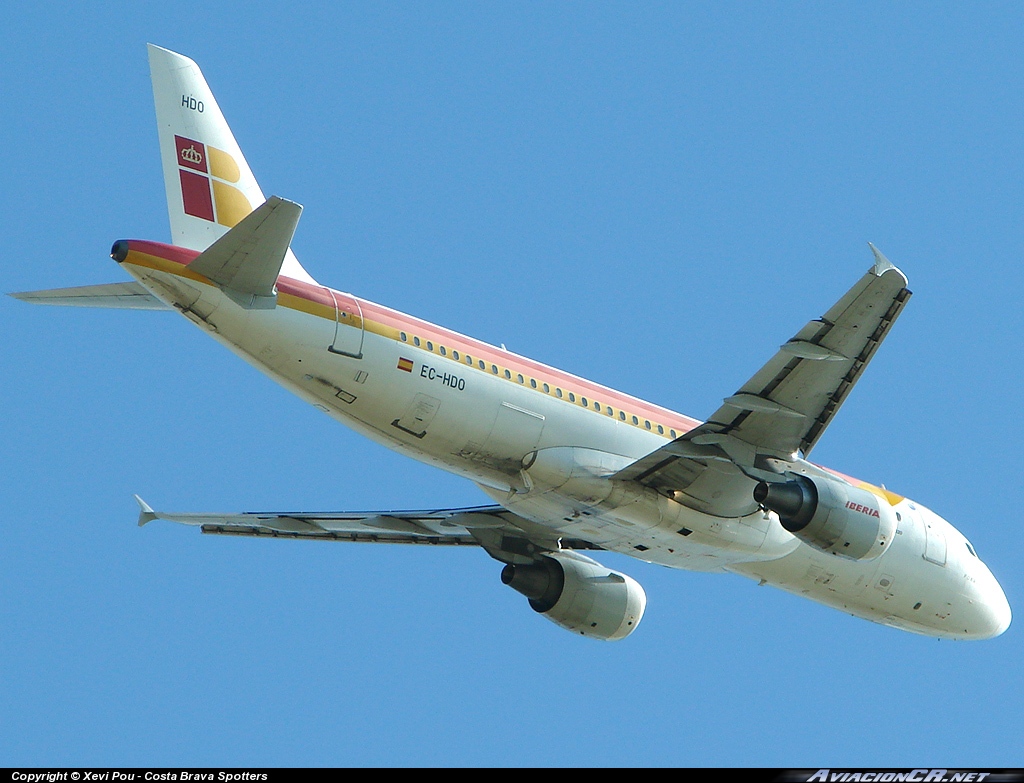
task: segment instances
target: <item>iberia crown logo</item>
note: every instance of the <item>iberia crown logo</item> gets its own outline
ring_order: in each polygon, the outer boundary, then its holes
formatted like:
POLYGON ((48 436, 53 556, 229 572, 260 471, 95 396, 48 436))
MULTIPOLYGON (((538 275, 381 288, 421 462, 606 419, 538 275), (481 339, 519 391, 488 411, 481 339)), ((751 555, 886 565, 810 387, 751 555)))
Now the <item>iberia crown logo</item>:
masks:
POLYGON ((196 164, 202 164, 203 160, 203 155, 196 149, 194 144, 188 148, 182 150, 180 154, 183 161, 196 164))
POLYGON ((252 211, 252 205, 240 189, 229 183, 239 183, 240 169, 234 158, 228 153, 198 141, 175 135, 176 146, 184 212, 189 215, 230 227, 234 226, 252 211))

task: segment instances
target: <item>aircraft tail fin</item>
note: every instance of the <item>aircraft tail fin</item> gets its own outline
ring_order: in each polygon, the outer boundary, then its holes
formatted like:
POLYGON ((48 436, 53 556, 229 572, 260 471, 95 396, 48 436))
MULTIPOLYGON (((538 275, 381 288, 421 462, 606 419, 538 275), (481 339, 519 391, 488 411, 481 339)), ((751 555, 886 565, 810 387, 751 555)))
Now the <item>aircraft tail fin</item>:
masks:
MULTIPOLYGON (((172 239, 174 245, 203 251, 265 201, 263 193, 244 157, 198 65, 189 58, 149 43, 149 58, 172 239)), ((314 282, 288 249, 280 273, 296 279, 314 282)))

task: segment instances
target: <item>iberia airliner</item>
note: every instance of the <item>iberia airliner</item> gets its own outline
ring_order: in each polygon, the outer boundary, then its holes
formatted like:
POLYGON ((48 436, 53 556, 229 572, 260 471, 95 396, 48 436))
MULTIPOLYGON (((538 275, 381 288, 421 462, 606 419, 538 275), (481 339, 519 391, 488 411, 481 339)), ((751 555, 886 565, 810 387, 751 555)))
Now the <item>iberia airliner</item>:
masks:
POLYGON ((502 564, 501 581, 526 596, 532 609, 569 631, 597 639, 620 640, 636 629, 646 608, 646 593, 636 581, 591 559, 601 549, 680 569, 736 573, 875 622, 925 635, 954 639, 984 639, 1002 634, 1010 624, 1011 610, 998 582, 960 531, 918 502, 809 462, 808 457, 910 298, 906 276, 873 247, 872 267, 821 318, 811 321, 703 422, 319 283, 301 266, 289 247, 302 209, 294 202, 262 193, 196 63, 183 56, 152 45, 148 48, 173 245, 141 240, 115 241, 110 255, 134 281, 14 295, 35 303, 175 310, 223 345, 326 414, 391 449, 473 480, 493 503, 477 507, 360 513, 162 513, 139 499, 141 525, 157 518, 194 526, 209 534, 365 542, 477 546, 502 564))

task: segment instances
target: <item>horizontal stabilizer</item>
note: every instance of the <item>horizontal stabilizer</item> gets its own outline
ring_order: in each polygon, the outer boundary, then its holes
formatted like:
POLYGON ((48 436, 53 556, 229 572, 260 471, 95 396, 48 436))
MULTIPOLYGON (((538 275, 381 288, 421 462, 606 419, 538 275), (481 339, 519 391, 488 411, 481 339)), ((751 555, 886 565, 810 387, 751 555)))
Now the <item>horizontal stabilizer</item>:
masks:
POLYGON ((206 277, 220 287, 222 291, 238 304, 247 309, 271 309, 276 306, 276 283, 302 210, 300 205, 272 195, 266 202, 248 215, 189 264, 189 269, 206 277))
POLYGON ((139 283, 127 282, 14 293, 8 294, 14 298, 34 304, 145 310, 169 310, 173 309, 152 294, 139 283))

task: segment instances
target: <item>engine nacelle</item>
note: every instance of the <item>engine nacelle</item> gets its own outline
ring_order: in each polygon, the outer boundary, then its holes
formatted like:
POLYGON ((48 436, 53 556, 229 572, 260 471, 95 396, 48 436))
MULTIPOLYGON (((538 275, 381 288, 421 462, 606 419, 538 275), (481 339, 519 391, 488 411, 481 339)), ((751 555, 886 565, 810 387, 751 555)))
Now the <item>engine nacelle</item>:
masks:
POLYGON ((506 565, 501 574, 502 582, 526 596, 532 608, 563 628, 593 638, 604 640, 620 640, 633 632, 642 618, 646 605, 646 595, 642 587, 630 577, 610 569, 576 552, 564 551, 546 554, 537 563, 529 565, 506 565))
POLYGON ((891 542, 897 527, 896 515, 891 505, 870 491, 858 488, 844 482, 815 476, 793 476, 791 481, 774 483, 760 482, 754 490, 754 499, 763 506, 777 513, 784 528, 806 543, 820 550, 854 560, 871 560, 881 555, 891 542))

